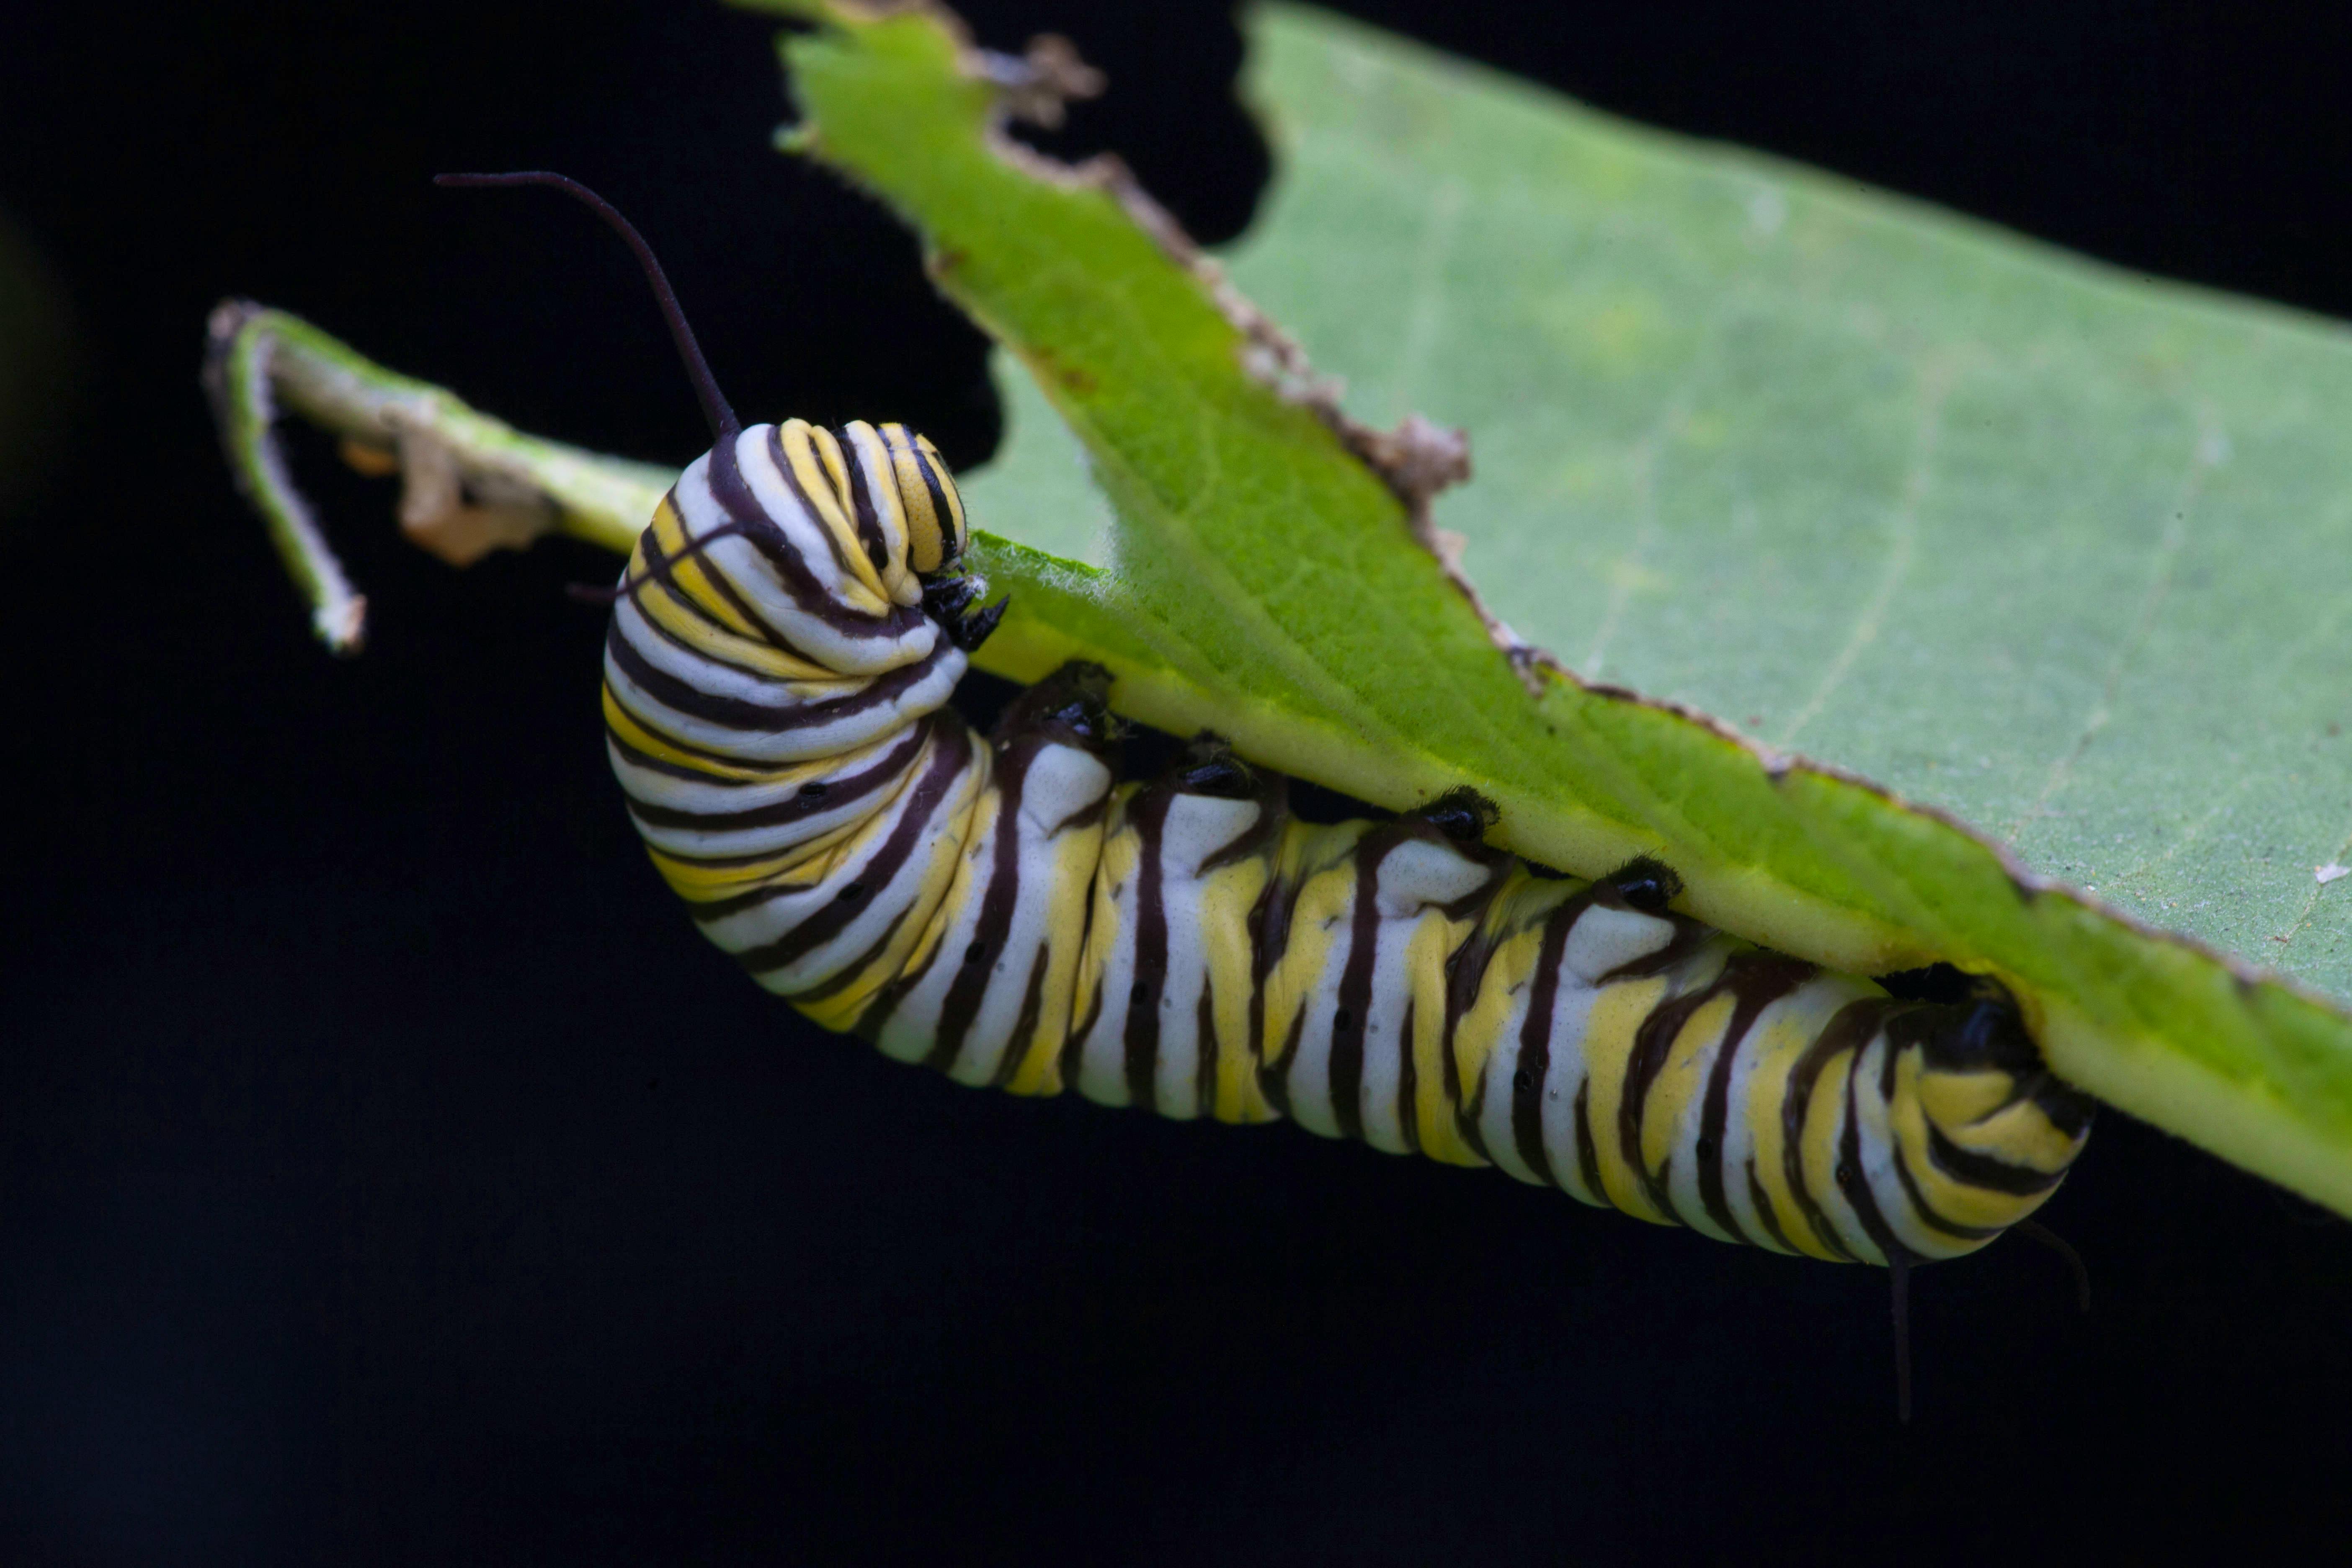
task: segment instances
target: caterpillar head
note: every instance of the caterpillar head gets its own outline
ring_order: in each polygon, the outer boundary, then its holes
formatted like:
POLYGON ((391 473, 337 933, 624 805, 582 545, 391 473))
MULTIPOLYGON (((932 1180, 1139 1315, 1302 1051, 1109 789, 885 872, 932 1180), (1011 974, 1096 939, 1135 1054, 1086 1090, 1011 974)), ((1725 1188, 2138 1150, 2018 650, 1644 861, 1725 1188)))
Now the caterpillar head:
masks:
POLYGON ((835 433, 794 420, 776 428, 777 458, 793 466, 800 494, 813 496, 814 510, 832 534, 833 553, 853 568, 859 557, 872 569, 862 585, 898 607, 920 607, 959 648, 975 648, 1002 616, 1003 607, 973 612, 987 584, 961 566, 969 538, 964 508, 953 479, 930 441, 901 425, 852 421, 835 433), (819 477, 833 491, 829 507, 809 489, 819 477))
POLYGON ((885 540, 876 542, 869 533, 869 549, 879 543, 916 578, 927 582, 946 573, 960 562, 967 542, 967 526, 960 493, 930 441, 894 422, 877 427, 857 420, 842 428, 838 438, 858 465, 848 479, 852 492, 859 492, 860 529, 866 529, 870 510, 885 540))
POLYGON ((837 432, 793 420, 721 433, 711 451, 688 467, 641 540, 624 592, 641 592, 658 580, 693 600, 706 616, 770 646, 814 672, 797 679, 863 678, 930 660, 946 647, 968 651, 992 630, 1002 610, 972 611, 985 584, 960 569, 968 533, 954 483, 930 445, 900 426, 852 424, 837 432))
POLYGON ((976 611, 972 607, 986 592, 986 581, 962 569, 969 531, 960 493, 944 462, 928 439, 896 423, 875 426, 859 420, 844 426, 836 437, 851 459, 851 489, 869 556, 884 573, 895 603, 919 604, 958 647, 970 651, 979 647, 1002 618, 1004 604, 976 611), (870 509, 875 522, 869 531, 865 518, 870 509))

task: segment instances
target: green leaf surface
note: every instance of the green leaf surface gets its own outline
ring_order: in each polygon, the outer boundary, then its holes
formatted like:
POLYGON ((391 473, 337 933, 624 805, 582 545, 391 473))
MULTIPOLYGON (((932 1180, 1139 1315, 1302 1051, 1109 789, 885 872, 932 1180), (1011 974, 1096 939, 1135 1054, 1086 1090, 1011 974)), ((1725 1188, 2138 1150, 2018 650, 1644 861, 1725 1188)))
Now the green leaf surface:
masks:
POLYGON ((1412 407, 1475 432, 1479 482, 1440 499, 1436 520, 1471 538, 1470 569, 1499 615, 1578 669, 1726 717, 1771 745, 1828 758, 1991 831, 2034 870, 2090 888, 2113 906, 2352 997, 2352 881, 2328 895, 2313 873, 2352 849, 2352 344, 2342 325, 2139 280, 1812 173, 1634 130, 1538 91, 1306 12, 1267 11, 1255 33, 1251 95, 1265 104, 1283 175, 1234 276, 1318 357, 1347 371, 1358 416, 1383 423, 1412 407))
POLYGON ((1094 567, 991 541, 982 560, 1017 604, 985 663, 1022 679, 1078 654, 1111 664, 1126 711, 1174 730, 1213 724, 1259 760, 1396 806, 1466 781, 1502 805, 1500 842, 1585 875, 1654 851, 1682 871, 1695 914, 1816 960, 1875 972, 1939 958, 2001 976, 2024 1000, 2054 1065, 2103 1097, 2352 1213, 2352 1021, 2334 1006, 2025 873, 2071 877, 2145 915, 2346 992, 2343 899, 2314 878, 2352 829, 2336 723, 2352 467, 2333 457, 2336 414, 2352 405, 2352 353, 2333 328, 2142 284, 1810 174, 1617 125, 1542 93, 1308 11, 1256 12, 1251 92, 1271 117, 1284 172, 1234 276, 1327 363, 1352 374, 1360 414, 1421 408, 1476 431, 1480 479, 1439 503, 1501 616, 1593 673, 1725 713, 1769 742, 1756 745, 1672 707, 1551 675, 1532 696, 1384 486, 1311 406, 1261 376, 1265 357, 1203 278, 1149 234, 1114 180, 1043 168, 1000 137, 993 92, 940 12, 799 2, 782 7, 825 24, 783 46, 805 121, 788 140, 879 195, 919 229, 940 284, 1019 360, 1079 447, 1118 522, 1076 508, 1068 441, 1023 396, 1000 468, 971 487, 976 516, 1004 532, 1092 552, 1094 567), (1985 836, 1788 753, 1797 744, 1985 826, 1985 836))

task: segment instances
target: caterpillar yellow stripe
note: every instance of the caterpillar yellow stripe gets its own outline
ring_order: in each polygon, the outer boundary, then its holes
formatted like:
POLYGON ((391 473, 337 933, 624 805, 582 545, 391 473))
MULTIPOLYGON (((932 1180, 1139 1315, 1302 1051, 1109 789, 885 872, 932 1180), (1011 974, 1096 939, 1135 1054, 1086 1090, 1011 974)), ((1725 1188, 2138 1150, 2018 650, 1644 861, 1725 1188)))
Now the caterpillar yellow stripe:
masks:
POLYGON ((733 430, 685 472, 642 537, 623 578, 605 647, 610 758, 655 861, 710 939, 815 1020, 964 1082, 1241 1123, 1288 1118, 1320 1134, 1507 1173, 1626 1214, 1789 1254, 1897 1266, 1973 1252, 2044 1203, 2084 1145, 2093 1104, 2049 1074, 2010 1000, 1990 986, 1962 1003, 1914 1002, 1725 935, 1672 910, 1673 873, 1645 860, 1594 883, 1556 875, 1482 846, 1492 808, 1463 791, 1394 822, 1312 826, 1289 814, 1284 779, 1254 770, 1205 736, 1162 777, 1120 783, 1104 671, 1076 664, 1023 695, 985 741, 944 705, 998 612, 972 609, 985 586, 959 569, 967 525, 953 481, 929 444, 896 425, 822 429, 799 421, 733 430))

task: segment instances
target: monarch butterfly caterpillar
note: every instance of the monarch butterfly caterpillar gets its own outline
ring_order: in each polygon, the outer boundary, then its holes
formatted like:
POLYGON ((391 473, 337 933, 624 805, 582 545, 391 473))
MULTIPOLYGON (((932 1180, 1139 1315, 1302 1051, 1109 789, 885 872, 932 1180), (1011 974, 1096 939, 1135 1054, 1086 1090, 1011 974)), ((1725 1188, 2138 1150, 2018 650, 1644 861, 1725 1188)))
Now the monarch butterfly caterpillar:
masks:
POLYGON ((984 740, 945 704, 1003 606, 976 611, 985 584, 961 568, 967 521, 954 482, 931 445, 898 426, 739 425, 719 394, 650 253, 614 211, 557 176, 456 176, 467 183, 560 183, 598 205, 646 262, 718 437, 662 500, 614 592, 603 689, 611 762, 653 860, 709 939, 815 1021, 968 1083, 1241 1123, 1292 1119, 1316 1132, 1509 1174, 1644 1218, 1785 1253, 1895 1267, 1976 1251, 2045 1202, 2084 1145, 2093 1103, 2050 1074, 2007 994, 1987 984, 1963 1002, 1914 1002, 1717 931, 1672 910, 1678 879, 1647 858, 1591 883, 1530 866, 1481 843, 1496 810, 1463 789, 1391 822, 1311 826, 1289 814, 1286 784, 1204 734, 1160 776, 1120 782, 1106 670, 1076 663, 1024 693, 984 740))

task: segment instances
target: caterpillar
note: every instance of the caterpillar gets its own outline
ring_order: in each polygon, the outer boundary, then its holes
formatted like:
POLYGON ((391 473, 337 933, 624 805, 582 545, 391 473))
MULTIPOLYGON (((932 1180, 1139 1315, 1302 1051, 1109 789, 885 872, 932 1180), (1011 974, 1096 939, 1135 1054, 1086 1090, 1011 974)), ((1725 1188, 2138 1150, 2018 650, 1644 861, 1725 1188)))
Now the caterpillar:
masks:
POLYGON ((964 529, 952 482, 926 443, 894 425, 829 431, 797 421, 734 432, 687 469, 636 545, 607 635, 604 700, 610 759, 654 862, 709 938, 815 1022, 968 1083, 1238 1123, 1291 1119, 1317 1132, 1509 1173, 1643 1218, 1783 1252, 1885 1265, 1973 1252, 2044 1202, 2084 1145, 2091 1102, 2048 1074, 2005 996, 1923 1004, 1741 942, 1673 910, 1674 874, 1647 859, 1592 883, 1554 875, 1481 845, 1493 808, 1464 790, 1392 822, 1309 826, 1288 813, 1285 779, 1253 769, 1211 735, 1150 781, 1118 782, 1107 671, 1074 664, 1026 691, 983 742, 945 703, 993 614, 966 608, 982 584, 952 573, 964 529))
MULTIPOLYGON (((817 1023, 965 1083, 1241 1124, 1289 1119, 1318 1133, 1510 1175, 1644 1219, 1778 1252, 1895 1268, 1969 1254, 2024 1220, 2053 1194, 2084 1145, 2094 1103, 2049 1072, 2010 996, 1989 982, 1961 1001, 1912 1001, 1716 931, 1675 910, 1675 874, 1647 858, 1591 882, 1528 864, 1484 844, 1496 808, 1464 788, 1390 821, 1310 825, 1290 813, 1287 784, 1205 733, 1156 777, 1121 781, 1107 671, 1076 663, 1024 691, 983 738, 946 704, 1002 610, 964 564, 968 522, 953 479, 931 445, 898 425, 740 425, 718 391, 650 252, 614 211, 566 181, 639 249, 716 436, 660 503, 613 593, 602 695, 610 761, 652 860, 709 940, 817 1023)), ((557 176, 455 176, 465 183, 557 183, 557 176)))

